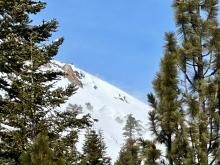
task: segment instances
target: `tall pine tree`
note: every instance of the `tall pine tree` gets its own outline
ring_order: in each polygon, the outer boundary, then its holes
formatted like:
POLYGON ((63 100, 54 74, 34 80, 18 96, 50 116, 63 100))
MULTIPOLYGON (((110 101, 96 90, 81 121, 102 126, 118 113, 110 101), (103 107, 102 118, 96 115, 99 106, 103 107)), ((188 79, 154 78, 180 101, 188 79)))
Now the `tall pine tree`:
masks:
POLYGON ((42 134, 38 134, 35 139, 33 144, 28 151, 23 153, 21 159, 21 164, 24 165, 60 165, 64 165, 64 161, 60 158, 55 157, 55 155, 51 149, 49 147, 49 138, 46 136, 42 134))
POLYGON ((80 163, 80 165, 109 165, 111 164, 111 160, 110 158, 106 156, 106 148, 105 144, 103 140, 103 136, 101 132, 97 133, 96 132, 95 130, 87 130, 87 132, 85 136, 85 141, 83 146, 83 150, 82 159, 80 163))
POLYGON ((154 110, 150 114, 152 130, 156 136, 158 141, 164 144, 167 150, 167 155, 166 157, 168 164, 207 164, 211 165, 220 163, 219 137, 220 111, 219 79, 220 45, 220 30, 217 19, 218 13, 218 0, 175 0, 173 6, 175 10, 175 14, 177 29, 177 40, 176 44, 171 44, 176 40, 174 35, 168 37, 167 41, 168 45, 173 45, 171 49, 166 49, 164 58, 161 63, 161 69, 154 83, 154 87, 156 95, 155 98, 151 93, 148 97, 151 104, 154 110))
POLYGON ((142 130, 142 127, 140 123, 140 121, 135 119, 132 114, 129 114, 127 117, 126 124, 123 129, 124 133, 123 131, 123 134, 126 139, 136 139, 137 137, 138 134, 139 136, 142 130))
POLYGON ((77 141, 77 130, 89 124, 87 115, 81 119, 75 119, 78 113, 77 108, 63 112, 57 111, 54 109, 64 102, 67 98, 75 92, 77 88, 74 84, 65 89, 60 88, 54 89, 54 83, 65 74, 61 71, 47 70, 43 69, 46 64, 49 63, 58 52, 59 47, 63 41, 62 37, 53 42, 49 43, 49 39, 56 30, 58 24, 56 20, 44 21, 39 25, 33 25, 30 14, 36 14, 45 8, 46 4, 40 1, 28 0, 0 0, 0 57, 0 88, 2 95, 0 99, 0 137, 1 141, 0 146, 0 158, 3 164, 19 164, 21 154, 28 149, 38 134, 41 133, 48 135, 50 144, 56 151, 57 156, 69 153, 72 149, 73 143, 77 141), (62 133, 68 131, 65 137, 61 137, 62 133), (65 143, 66 147, 60 147, 62 143, 65 143))
POLYGON ((115 165, 138 165, 142 162, 141 161, 139 157, 139 145, 138 145, 136 140, 132 139, 128 139, 125 144, 121 149, 120 154, 119 152, 119 156, 115 163, 115 165))
POLYGON ((163 59, 161 61, 161 69, 153 83, 156 95, 156 99, 153 94, 148 94, 148 99, 154 110, 149 113, 151 125, 151 130, 156 137, 158 142, 165 144, 167 151, 167 156, 166 156, 168 160, 170 165, 174 164, 172 153, 173 144, 174 142, 173 137, 178 137, 182 134, 178 134, 180 133, 184 126, 183 117, 181 110, 181 105, 178 97, 179 93, 177 72, 177 68, 176 66, 177 60, 175 52, 176 52, 176 42, 173 33, 167 33, 166 36, 165 54, 163 59))
POLYGON ((125 143, 123 147, 122 147, 115 165, 139 165, 141 161, 139 157, 140 153, 140 147, 138 143, 138 139, 137 134, 139 137, 141 130, 142 132, 142 127, 140 123, 140 121, 135 119, 132 114, 129 114, 127 117, 126 123, 123 129, 124 130, 123 134, 125 139, 125 143))

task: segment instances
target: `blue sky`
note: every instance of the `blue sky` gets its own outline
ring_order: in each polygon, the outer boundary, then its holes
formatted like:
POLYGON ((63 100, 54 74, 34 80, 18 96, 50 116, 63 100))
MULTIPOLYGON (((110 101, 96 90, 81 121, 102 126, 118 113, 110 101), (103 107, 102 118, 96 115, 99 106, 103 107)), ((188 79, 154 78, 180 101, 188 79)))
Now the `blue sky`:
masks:
POLYGON ((174 13, 171 6, 172 0, 165 1, 157 0, 61 0, 43 0, 49 4, 41 13, 33 17, 36 23, 40 20, 44 19, 46 20, 56 18, 59 22, 59 26, 58 30, 53 37, 64 36, 65 40, 56 59, 68 63, 72 63, 78 67, 95 75, 117 86, 131 94, 143 100, 146 100, 146 94, 152 90, 151 82, 159 68, 160 59, 163 53, 164 37, 164 32, 175 31, 174 17, 174 13))

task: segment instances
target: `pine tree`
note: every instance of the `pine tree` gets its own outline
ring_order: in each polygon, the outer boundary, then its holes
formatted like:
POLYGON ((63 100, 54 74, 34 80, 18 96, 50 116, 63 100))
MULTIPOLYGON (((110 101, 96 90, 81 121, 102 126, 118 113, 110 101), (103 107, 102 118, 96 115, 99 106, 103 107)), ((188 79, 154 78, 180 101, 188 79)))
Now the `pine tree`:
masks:
POLYGON ((192 160, 193 164, 199 163, 202 164, 212 164, 218 162, 219 152, 219 147, 218 143, 219 139, 219 98, 219 84, 218 80, 219 74, 219 42, 220 38, 219 31, 220 31, 217 20, 218 4, 218 0, 212 0, 202 1, 195 0, 191 1, 187 1, 180 3, 177 0, 174 4, 176 15, 177 28, 183 39, 180 43, 178 56, 179 60, 179 67, 182 72, 182 74, 185 78, 185 87, 183 91, 185 97, 185 101, 188 106, 189 122, 188 120, 190 137, 193 150, 192 155, 192 160))
POLYGON ((167 37, 167 42, 169 46, 161 63, 161 69, 154 83, 155 97, 151 93, 148 98, 154 110, 150 113, 151 127, 153 132, 156 136, 158 141, 166 146, 167 150, 167 159, 170 165, 175 164, 207 164, 211 165, 215 164, 219 164, 220 160, 219 143, 220 106, 219 84, 220 40, 220 30, 217 19, 218 15, 218 0, 182 0, 184 1, 175 0, 173 5, 175 12, 178 38, 176 42, 175 35, 171 37, 167 37))
MULTIPOLYGON (((174 164, 172 153, 173 143, 174 142, 173 137, 177 137, 183 134, 182 129, 184 129, 183 119, 183 115, 181 111, 181 105, 178 97, 179 95, 177 69, 176 65, 177 61, 175 52, 176 42, 174 38, 174 33, 166 33, 166 40, 167 42, 165 48, 165 53, 164 57, 161 61, 161 69, 153 83, 156 95, 156 99, 153 94, 148 94, 148 99, 153 109, 149 114, 151 125, 151 130, 155 135, 158 142, 165 144, 167 151, 167 158, 170 165, 174 164)), ((185 138, 187 137, 182 137, 185 138)))
POLYGON ((142 130, 141 126, 140 121, 135 119, 132 114, 129 114, 127 117, 126 123, 123 129, 124 130, 123 134, 125 138, 125 143, 121 150, 119 154, 118 160, 116 161, 115 165, 139 165, 140 163, 139 152, 140 154, 140 147, 138 143, 137 135, 140 135, 140 133, 142 130))
POLYGON ((127 117, 126 124, 123 129, 124 130, 123 134, 126 139, 135 139, 136 137, 136 135, 140 135, 140 133, 142 130, 141 126, 140 121, 135 119, 132 114, 129 114, 127 117))
POLYGON ((119 154, 119 156, 115 163, 115 165, 140 165, 141 159, 140 161, 139 154, 139 145, 138 145, 136 140, 130 139, 129 138, 126 142, 126 143, 122 148, 119 154))
POLYGON ((140 142, 141 154, 141 158, 143 163, 141 164, 148 165, 159 165, 159 161, 161 158, 161 151, 156 147, 155 142, 153 142, 146 140, 141 139, 139 140, 140 142))
POLYGON ((79 113, 77 108, 63 112, 54 109, 61 104, 64 103, 66 99, 76 91, 77 87, 73 84, 65 89, 60 88, 54 89, 54 84, 65 74, 61 71, 49 70, 45 71, 44 66, 50 62, 58 52, 59 47, 63 41, 62 37, 53 42, 49 43, 49 39, 56 30, 58 24, 56 20, 44 21, 39 25, 33 25, 29 14, 36 14, 45 8, 46 4, 40 1, 26 0, 1 0, 0 3, 0 51, 0 88, 3 94, 0 98, 0 137, 1 141, 0 146, 0 158, 4 164, 19 164, 21 154, 27 150, 39 133, 47 134, 51 144, 56 151, 55 153, 59 157, 65 153, 69 153, 72 149, 72 147, 77 140, 77 131, 89 124, 88 115, 80 119, 76 119, 76 115, 79 113), (62 133, 68 130, 66 137, 61 137, 62 133), (61 144, 68 144, 65 149, 61 144))
POLYGON ((106 148, 105 144, 103 140, 103 136, 101 132, 100 132, 97 134, 95 130, 87 130, 86 137, 83 147, 83 154, 82 159, 80 164, 83 165, 109 165, 111 164, 111 160, 110 158, 106 156, 106 148))
POLYGON ((68 165, 69 164, 73 164, 73 165, 77 164, 80 160, 81 155, 80 153, 75 146, 78 141, 78 133, 83 129, 88 128, 90 127, 92 123, 90 115, 83 115, 82 112, 82 107, 80 107, 76 105, 69 104, 66 111, 62 112, 55 112, 55 115, 51 118, 51 128, 50 133, 51 145, 57 157, 62 157, 68 165), (80 118, 77 116, 81 116, 80 118))
POLYGON ((21 160, 21 164, 24 165, 64 165, 64 161, 60 158, 55 157, 55 155, 51 149, 49 147, 49 139, 47 136, 40 134, 38 134, 35 139, 34 142, 34 143, 28 151, 22 154, 21 160))

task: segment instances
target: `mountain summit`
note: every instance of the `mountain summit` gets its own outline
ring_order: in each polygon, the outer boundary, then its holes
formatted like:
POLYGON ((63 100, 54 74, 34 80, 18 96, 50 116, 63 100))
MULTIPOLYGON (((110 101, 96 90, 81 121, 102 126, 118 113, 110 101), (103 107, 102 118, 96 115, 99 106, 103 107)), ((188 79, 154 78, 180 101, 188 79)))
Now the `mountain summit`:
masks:
MULTIPOLYGON (((76 94, 72 95, 64 105, 62 105, 61 109, 65 109, 70 105, 76 105, 80 106, 85 114, 89 113, 93 118, 98 120, 94 125, 95 129, 103 131, 104 137, 105 142, 107 147, 107 154, 115 161, 117 157, 121 147, 124 143, 123 130, 124 125, 126 124, 127 116, 131 114, 138 120, 139 120, 143 128, 140 136, 150 138, 150 134, 147 130, 148 118, 148 112, 150 109, 146 104, 107 82, 82 70, 75 67, 74 65, 66 64, 56 61, 52 61, 52 63, 47 65, 50 69, 63 70, 69 75, 64 78, 58 81, 57 85, 60 87, 66 87, 69 83, 77 84, 79 87, 76 94)), ((83 134, 79 140, 78 147, 81 147, 83 139, 83 134)))

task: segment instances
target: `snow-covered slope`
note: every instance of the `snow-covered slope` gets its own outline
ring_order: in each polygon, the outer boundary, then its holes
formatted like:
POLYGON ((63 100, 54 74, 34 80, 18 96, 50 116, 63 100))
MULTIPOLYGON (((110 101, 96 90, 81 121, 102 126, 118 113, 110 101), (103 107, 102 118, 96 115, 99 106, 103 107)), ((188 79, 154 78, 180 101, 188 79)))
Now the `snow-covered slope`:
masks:
MULTIPOLYGON (((140 120, 143 127, 143 136, 150 138, 151 135, 147 128, 148 122, 147 114, 150 108, 145 104, 125 92, 114 86, 80 69, 76 68, 72 65, 68 65, 72 67, 73 71, 77 71, 81 76, 80 80, 83 86, 78 89, 77 93, 70 97, 66 104, 61 108, 69 106, 67 104, 76 104, 82 106, 84 113, 90 113, 93 118, 98 119, 98 122, 96 122, 94 128, 103 130, 105 142, 107 146, 107 154, 111 157, 114 162, 118 155, 120 148, 124 141, 123 134, 123 128, 125 124, 127 115, 132 114, 138 120, 140 120)), ((66 77, 58 82, 59 86, 65 87, 70 82, 66 77)), ((53 64, 51 67, 55 69, 59 68, 63 68, 64 64, 53 60, 53 64)), ((80 148, 82 143, 79 143, 80 148)), ((82 141, 82 139, 79 140, 82 141)))

